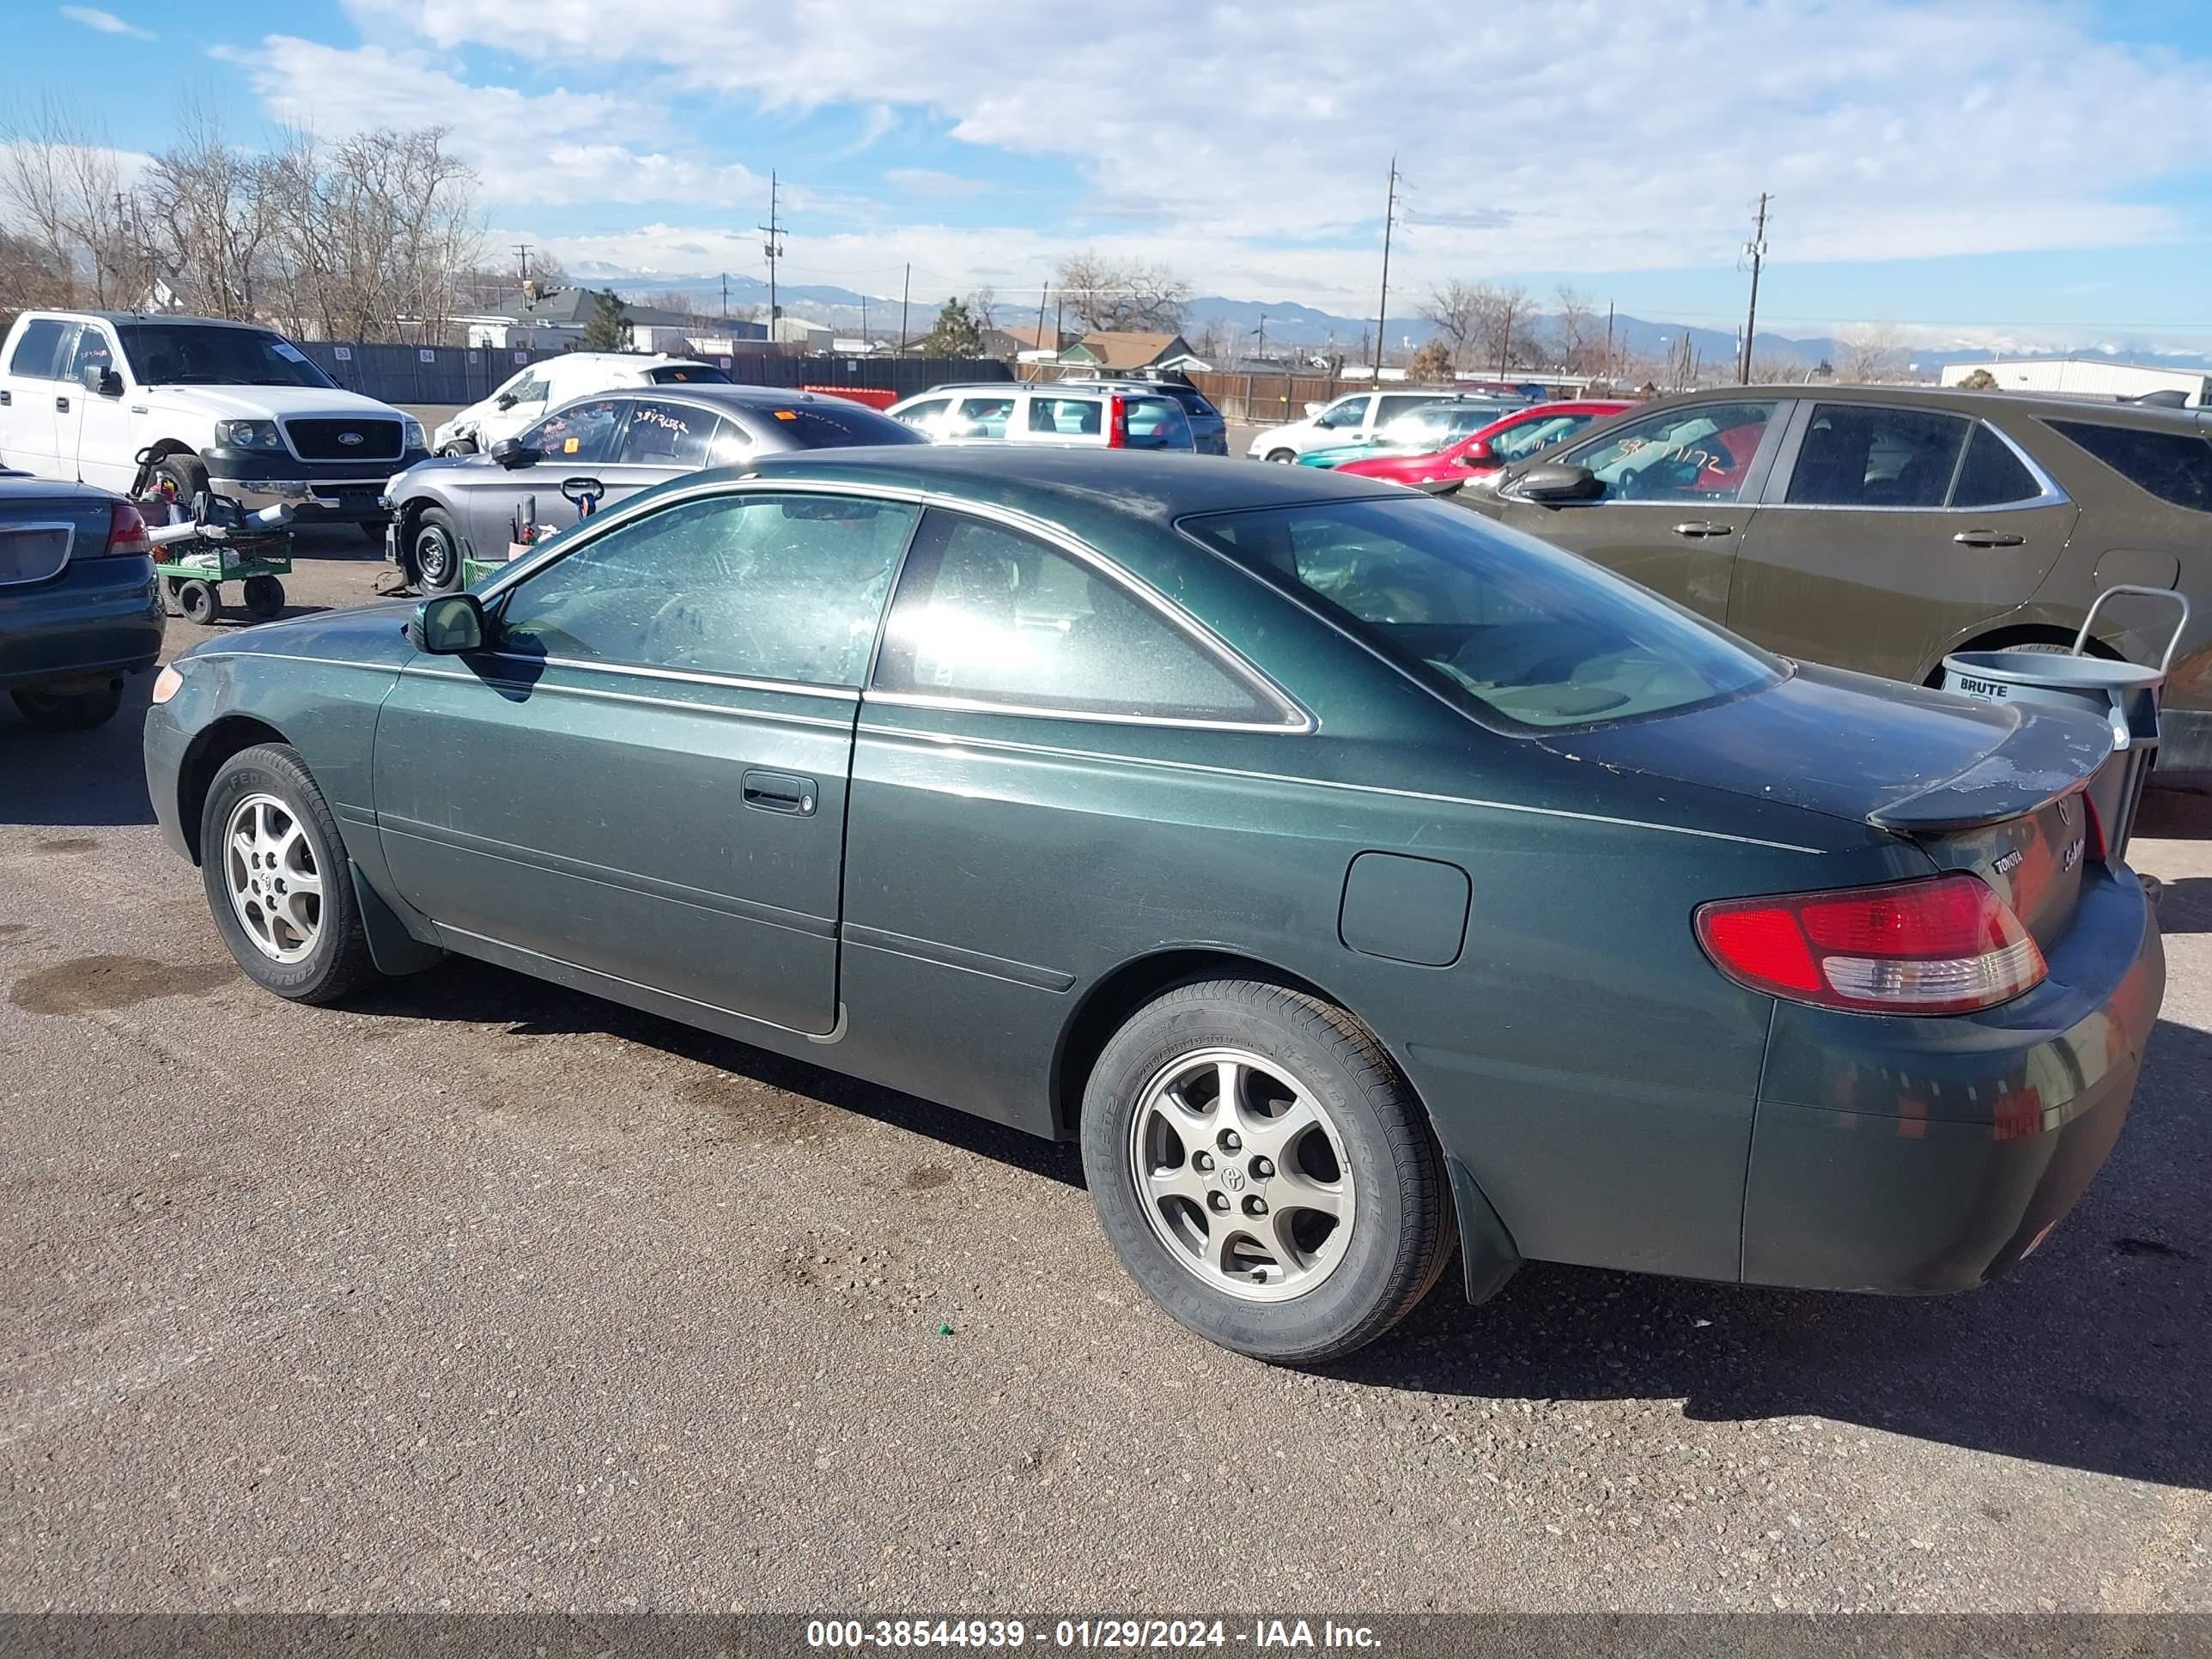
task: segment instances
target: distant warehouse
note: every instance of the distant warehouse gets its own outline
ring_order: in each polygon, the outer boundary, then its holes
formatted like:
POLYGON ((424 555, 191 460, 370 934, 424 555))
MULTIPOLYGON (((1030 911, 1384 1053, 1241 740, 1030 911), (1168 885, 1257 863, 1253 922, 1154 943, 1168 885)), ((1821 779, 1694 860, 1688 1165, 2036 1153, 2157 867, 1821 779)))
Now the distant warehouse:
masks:
POLYGON ((2158 393, 2170 394, 2158 400, 2171 403, 2176 392, 2188 407, 2212 406, 2212 377, 2201 369, 2162 369, 2093 356, 1951 363, 1942 368, 1942 385, 1955 386, 1978 373, 1986 372, 2000 389, 2105 398, 2134 398, 2158 393))

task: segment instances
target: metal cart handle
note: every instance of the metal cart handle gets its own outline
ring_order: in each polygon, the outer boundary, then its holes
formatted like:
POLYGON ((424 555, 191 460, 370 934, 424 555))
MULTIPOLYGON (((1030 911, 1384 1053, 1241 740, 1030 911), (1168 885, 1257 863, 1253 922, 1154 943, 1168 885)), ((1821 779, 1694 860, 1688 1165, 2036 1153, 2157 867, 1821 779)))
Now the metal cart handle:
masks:
POLYGON ((2119 593, 2171 600, 2179 605, 2179 611, 2174 630, 2159 665, 2160 672, 2166 672, 2190 618, 2191 607, 2187 596, 2177 588, 2162 588, 2124 583, 2105 589, 2094 601, 2072 647, 2072 654, 2081 655, 2099 610, 2106 600, 2119 593))

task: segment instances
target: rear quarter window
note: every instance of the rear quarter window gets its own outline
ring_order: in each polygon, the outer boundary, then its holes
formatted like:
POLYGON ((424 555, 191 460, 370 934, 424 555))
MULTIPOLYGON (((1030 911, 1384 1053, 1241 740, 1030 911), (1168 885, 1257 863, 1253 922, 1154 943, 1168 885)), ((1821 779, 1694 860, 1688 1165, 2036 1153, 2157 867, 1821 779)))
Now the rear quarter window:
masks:
POLYGON ((2046 424, 2108 467, 2162 501, 2196 512, 2212 514, 2212 444, 2201 435, 2087 421, 2049 420, 2046 424))

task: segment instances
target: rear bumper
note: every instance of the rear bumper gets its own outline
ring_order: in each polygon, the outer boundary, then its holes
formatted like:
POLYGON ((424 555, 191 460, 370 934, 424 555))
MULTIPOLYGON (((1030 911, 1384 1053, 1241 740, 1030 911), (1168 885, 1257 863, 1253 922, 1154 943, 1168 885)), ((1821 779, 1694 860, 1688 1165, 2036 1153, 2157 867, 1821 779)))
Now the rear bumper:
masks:
POLYGON ((0 587, 0 690, 142 672, 157 660, 165 624, 157 581, 149 557, 100 557, 73 562, 57 580, 18 587, 0 587))
POLYGON ((2044 986, 1985 1015, 1948 1019, 1884 1018, 1778 1003, 1755 1119, 1744 1200, 1742 1277, 1747 1282, 1803 1288, 1926 1294, 1968 1289, 2002 1273, 2031 1250, 2071 1208, 2106 1160, 2123 1126, 2165 986, 2163 951, 2154 916, 2134 874, 2123 869, 2093 879, 2044 986))

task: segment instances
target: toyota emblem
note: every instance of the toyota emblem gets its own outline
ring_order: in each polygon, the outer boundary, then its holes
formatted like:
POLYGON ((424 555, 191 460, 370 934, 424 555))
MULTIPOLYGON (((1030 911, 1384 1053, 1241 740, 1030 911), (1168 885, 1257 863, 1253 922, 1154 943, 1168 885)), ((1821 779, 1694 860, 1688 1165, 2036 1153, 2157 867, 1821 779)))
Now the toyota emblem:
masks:
POLYGON ((362 435, 356 432, 348 431, 337 434, 337 442, 348 446, 357 446, 363 441, 362 435))

